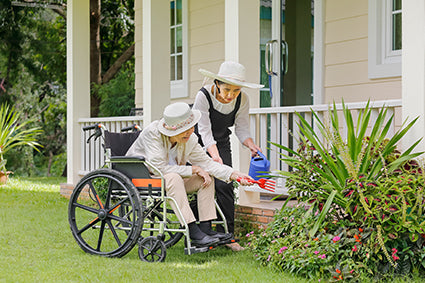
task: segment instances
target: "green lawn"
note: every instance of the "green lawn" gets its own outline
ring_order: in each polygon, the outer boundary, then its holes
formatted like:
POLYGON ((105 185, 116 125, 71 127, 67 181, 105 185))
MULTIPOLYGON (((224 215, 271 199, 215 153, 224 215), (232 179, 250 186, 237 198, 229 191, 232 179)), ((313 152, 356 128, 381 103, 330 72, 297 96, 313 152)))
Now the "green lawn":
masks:
POLYGON ((59 184, 66 179, 54 178, 23 178, 11 177, 7 185, 0 187, 0 282, 175 282, 179 281, 190 282, 302 282, 306 281, 259 265, 248 250, 239 253, 235 253, 222 247, 218 247, 210 252, 188 256, 184 254, 183 241, 168 250, 165 262, 161 263, 147 263, 140 261, 137 251, 137 246, 128 254, 121 258, 105 258, 84 253, 76 243, 71 233, 67 218, 68 200, 59 195, 59 184))

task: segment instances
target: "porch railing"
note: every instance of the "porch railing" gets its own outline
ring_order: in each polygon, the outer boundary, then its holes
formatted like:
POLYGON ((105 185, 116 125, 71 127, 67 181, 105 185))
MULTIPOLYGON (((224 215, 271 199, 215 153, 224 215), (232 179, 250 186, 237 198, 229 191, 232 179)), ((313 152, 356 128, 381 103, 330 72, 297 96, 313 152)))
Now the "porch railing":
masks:
MULTIPOLYGON (((310 125, 314 128, 312 110, 322 119, 327 116, 330 105, 323 105, 315 105, 286 107, 260 108, 250 109, 250 118, 251 132, 256 142, 263 150, 267 148, 268 155, 271 165, 271 170, 288 170, 288 166, 279 159, 280 156, 278 148, 268 143, 269 141, 283 145, 295 150, 297 149, 299 140, 298 132, 299 132, 298 126, 299 118, 295 113, 300 113, 306 120, 311 122, 310 125)), ((401 100, 388 100, 384 101, 376 101, 370 102, 370 107, 372 111, 371 125, 373 125, 380 109, 384 106, 388 108, 388 119, 393 113, 395 118, 392 122, 388 135, 392 136, 401 124, 401 108, 402 104, 401 100)), ((361 102, 357 103, 345 103, 346 107, 351 110, 355 120, 359 111, 365 108, 367 102, 361 102)), ((336 106, 342 120, 342 104, 336 104, 336 106)), ((342 128, 343 134, 346 133, 347 128, 342 128)))
POLYGON ((119 132, 123 128, 136 124, 143 127, 143 116, 127 116, 125 117, 115 117, 93 118, 82 118, 78 120, 81 130, 81 165, 79 173, 80 175, 84 175, 91 171, 96 169, 102 167, 104 163, 104 150, 102 146, 103 142, 101 138, 95 139, 97 140, 91 139, 87 144, 87 140, 94 130, 84 132, 82 128, 89 125, 100 123, 104 125, 109 131, 114 132, 119 132))
MULTIPOLYGON (((251 132, 255 141, 263 150, 268 148, 268 156, 271 163, 271 170, 288 170, 287 165, 280 161, 277 152, 277 148, 270 145, 268 141, 284 145, 294 149, 298 146, 298 135, 297 116, 293 113, 299 113, 308 121, 312 121, 312 110, 316 112, 319 117, 325 117, 330 105, 311 105, 309 106, 277 107, 263 108, 254 108, 250 109, 250 116, 251 132)), ((86 141, 92 131, 85 132, 81 130, 81 168, 79 174, 83 175, 104 165, 104 151, 102 147, 102 143, 100 139, 92 140, 88 143, 86 141)), ((86 126, 96 123, 103 123, 111 132, 118 132, 123 128, 135 124, 143 126, 143 116, 129 116, 127 117, 89 118, 78 119, 81 129, 86 126)), ((398 127, 401 125, 401 100, 387 100, 385 101, 377 101, 371 102, 371 107, 373 112, 372 123, 378 114, 380 109, 384 106, 388 107, 389 115, 394 114, 395 118, 391 127, 389 135, 393 135, 398 127)), ((358 103, 346 103, 346 107, 352 110, 354 116, 359 111, 365 108, 367 102, 362 102, 358 103)), ((342 105, 337 103, 336 108, 342 113, 342 105)))

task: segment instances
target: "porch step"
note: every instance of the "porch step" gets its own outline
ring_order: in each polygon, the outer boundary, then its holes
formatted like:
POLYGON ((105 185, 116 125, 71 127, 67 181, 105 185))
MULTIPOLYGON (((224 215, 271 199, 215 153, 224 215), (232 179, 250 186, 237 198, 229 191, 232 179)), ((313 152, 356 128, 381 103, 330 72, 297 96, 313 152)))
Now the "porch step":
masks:
MULTIPOLYGON (((257 228, 266 228, 268 224, 272 221, 275 214, 281 209, 283 205, 286 200, 277 200, 273 201, 269 200, 262 200, 258 203, 253 203, 241 205, 237 205, 235 209, 235 225, 238 229, 257 228)), ((299 203, 295 200, 288 200, 287 206, 292 207, 299 203)))

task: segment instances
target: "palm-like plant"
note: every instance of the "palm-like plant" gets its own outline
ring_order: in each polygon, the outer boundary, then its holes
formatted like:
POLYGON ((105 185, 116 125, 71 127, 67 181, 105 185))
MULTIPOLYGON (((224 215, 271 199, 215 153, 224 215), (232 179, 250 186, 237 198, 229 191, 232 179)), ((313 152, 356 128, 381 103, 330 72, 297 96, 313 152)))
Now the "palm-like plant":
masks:
POLYGON ((311 236, 315 234, 332 206, 346 208, 347 201, 342 194, 347 182, 358 182, 361 177, 370 180, 374 180, 383 174, 387 174, 398 168, 403 162, 418 157, 423 152, 411 153, 419 142, 415 142, 412 146, 398 156, 387 165, 388 156, 394 153, 397 144, 416 121, 417 118, 407 124, 403 123, 400 129, 390 138, 386 138, 395 115, 392 115, 387 119, 388 109, 384 107, 380 110, 373 125, 370 125, 372 112, 369 101, 364 110, 360 112, 356 124, 350 111, 343 102, 342 108, 346 131, 346 138, 341 134, 340 123, 335 103, 329 110, 329 123, 322 121, 316 113, 312 111, 315 126, 318 130, 314 129, 306 119, 298 113, 300 134, 301 139, 300 143, 311 147, 310 155, 315 154, 317 158, 307 158, 300 152, 278 144, 272 143, 276 146, 288 152, 288 154, 283 154, 283 160, 296 171, 294 172, 280 172, 296 187, 309 188, 310 201, 320 201, 322 206, 319 220, 310 232, 311 236), (295 173, 299 171, 310 170, 315 180, 306 179, 304 175, 295 173), (371 131, 367 137, 368 127, 371 131))
POLYGON ((20 113, 16 111, 14 107, 10 107, 6 104, 2 104, 0 108, 0 171, 6 174, 6 162, 7 162, 4 158, 4 154, 8 152, 12 148, 23 145, 32 147, 38 151, 37 147, 41 147, 41 145, 37 142, 36 138, 42 132, 38 127, 26 128, 32 120, 24 119, 20 122, 20 113))

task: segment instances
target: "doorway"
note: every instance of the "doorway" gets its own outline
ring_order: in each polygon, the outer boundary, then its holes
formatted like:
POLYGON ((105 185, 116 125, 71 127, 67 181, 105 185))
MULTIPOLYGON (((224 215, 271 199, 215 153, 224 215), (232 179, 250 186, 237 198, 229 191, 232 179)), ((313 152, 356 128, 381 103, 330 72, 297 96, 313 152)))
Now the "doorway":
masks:
POLYGON ((260 92, 260 107, 271 107, 305 105, 309 105, 313 104, 312 92, 313 80, 313 33, 314 29, 313 22, 313 18, 314 0, 260 0, 260 47, 261 69, 260 80, 265 86, 260 92))

